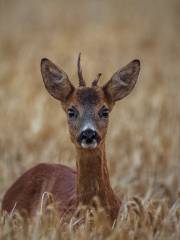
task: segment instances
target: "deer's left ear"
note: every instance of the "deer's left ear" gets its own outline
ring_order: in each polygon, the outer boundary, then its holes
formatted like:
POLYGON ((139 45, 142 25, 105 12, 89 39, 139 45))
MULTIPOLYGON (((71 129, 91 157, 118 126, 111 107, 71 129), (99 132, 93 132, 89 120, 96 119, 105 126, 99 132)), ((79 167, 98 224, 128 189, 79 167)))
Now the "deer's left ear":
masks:
POLYGON ((130 62, 130 63, 121 69, 114 73, 110 80, 103 86, 103 89, 109 101, 114 102, 119 100, 123 98, 129 94, 134 87, 138 78, 138 77, 140 70, 140 61, 136 59, 130 62))

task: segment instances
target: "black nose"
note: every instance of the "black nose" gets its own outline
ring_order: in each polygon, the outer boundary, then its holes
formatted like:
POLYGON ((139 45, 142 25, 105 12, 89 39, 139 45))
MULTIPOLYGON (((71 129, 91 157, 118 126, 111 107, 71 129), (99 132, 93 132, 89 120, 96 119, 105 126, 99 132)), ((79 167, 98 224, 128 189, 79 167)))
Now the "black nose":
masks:
POLYGON ((80 141, 85 140, 86 142, 86 144, 90 144, 94 141, 92 140, 98 140, 98 137, 97 132, 91 129, 87 129, 83 131, 80 135, 80 141))

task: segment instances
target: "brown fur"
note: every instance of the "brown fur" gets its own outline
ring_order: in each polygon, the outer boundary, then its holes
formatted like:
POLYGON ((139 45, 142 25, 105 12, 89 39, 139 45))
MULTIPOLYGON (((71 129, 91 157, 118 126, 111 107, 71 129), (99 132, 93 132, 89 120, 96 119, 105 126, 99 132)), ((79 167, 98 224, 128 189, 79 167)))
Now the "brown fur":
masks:
POLYGON ((97 90, 99 89, 93 88, 82 88, 84 89, 80 89, 76 91, 76 93, 79 103, 82 104, 87 105, 85 104, 91 105, 95 105, 99 103, 102 99, 101 94, 100 96, 100 91, 97 90))
POLYGON ((57 204, 59 210, 60 216, 65 211, 71 210, 75 204, 76 195, 75 188, 75 184, 76 172, 71 169, 71 168, 64 166, 60 164, 49 164, 41 163, 24 173, 21 177, 17 179, 14 183, 7 191, 3 199, 2 205, 2 209, 8 211, 6 212, 11 212, 14 207, 24 215, 33 216, 36 214, 37 210, 40 206, 41 199, 44 192, 49 192, 53 194, 54 199, 57 204))
POLYGON ((107 162, 105 154, 105 148, 104 143, 100 147, 93 151, 86 151, 78 148, 77 169, 77 202, 81 202, 84 205, 92 205, 92 201, 94 196, 98 196, 101 205, 109 216, 112 221, 117 217, 118 213, 121 203, 120 199, 116 196, 111 187, 109 177, 107 166, 107 162))

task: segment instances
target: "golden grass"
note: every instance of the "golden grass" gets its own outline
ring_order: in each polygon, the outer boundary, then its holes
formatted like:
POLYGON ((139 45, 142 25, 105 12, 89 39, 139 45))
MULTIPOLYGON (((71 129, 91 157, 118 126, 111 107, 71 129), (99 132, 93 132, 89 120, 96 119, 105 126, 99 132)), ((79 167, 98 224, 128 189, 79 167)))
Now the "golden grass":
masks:
POLYGON ((137 86, 131 95, 117 104, 112 114, 107 140, 107 149, 111 182, 117 193, 124 201, 116 224, 111 230, 107 228, 101 210, 95 218, 95 224, 92 228, 87 215, 87 221, 74 231, 74 223, 61 226, 60 221, 51 208, 49 216, 41 215, 33 220, 23 221, 18 215, 14 221, 8 216, 4 225, 4 218, 0 214, 0 239, 7 239, 143 239, 180 239, 180 100, 180 70, 179 66, 180 52, 179 41, 180 5, 178 0, 168 1, 124 1, 60 1, 56 0, 6 1, 0 0, 0 7, 0 139, 0 198, 2 199, 4 192, 17 177, 30 167, 40 162, 58 162, 75 167, 74 149, 69 139, 65 115, 58 102, 52 99, 44 89, 41 77, 39 64, 42 57, 48 57, 61 66, 68 74, 74 83, 77 83, 76 68, 76 63, 78 52, 82 52, 83 71, 89 83, 99 71, 103 73, 102 83, 107 81, 118 68, 126 64, 134 58, 141 58, 142 68, 137 86))

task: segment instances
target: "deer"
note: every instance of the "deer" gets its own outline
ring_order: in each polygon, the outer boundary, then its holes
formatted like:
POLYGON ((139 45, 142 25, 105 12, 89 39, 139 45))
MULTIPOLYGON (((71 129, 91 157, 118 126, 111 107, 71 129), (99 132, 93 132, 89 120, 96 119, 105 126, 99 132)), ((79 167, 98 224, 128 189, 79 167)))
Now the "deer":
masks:
POLYGON ((75 87, 69 79, 68 75, 60 68, 47 58, 41 59, 41 72, 44 84, 49 94, 61 103, 63 109, 66 113, 70 136, 71 140, 75 147, 76 153, 76 171, 65 165, 56 163, 52 164, 46 163, 40 163, 28 170, 14 182, 4 195, 2 203, 2 210, 9 213, 14 209, 23 215, 25 212, 28 217, 35 216, 39 208, 43 193, 47 192, 52 194, 57 207, 58 216, 62 216, 66 213, 74 213, 80 204, 83 206, 93 206, 93 199, 97 197, 100 205, 104 210, 107 217, 111 223, 116 220, 122 203, 121 199, 116 195, 111 186, 107 163, 105 147, 105 139, 107 131, 110 114, 116 102, 127 96, 133 89, 137 81, 140 70, 140 60, 135 59, 125 66, 114 73, 110 79, 103 86, 99 86, 100 72, 92 82, 92 86, 88 87, 83 77, 80 59, 81 55, 79 53, 77 64, 77 70, 79 81, 79 86, 75 87))

